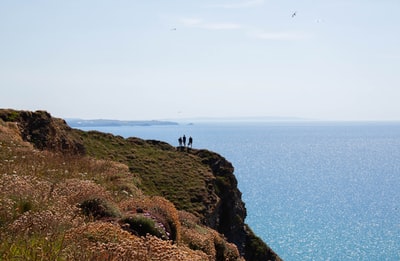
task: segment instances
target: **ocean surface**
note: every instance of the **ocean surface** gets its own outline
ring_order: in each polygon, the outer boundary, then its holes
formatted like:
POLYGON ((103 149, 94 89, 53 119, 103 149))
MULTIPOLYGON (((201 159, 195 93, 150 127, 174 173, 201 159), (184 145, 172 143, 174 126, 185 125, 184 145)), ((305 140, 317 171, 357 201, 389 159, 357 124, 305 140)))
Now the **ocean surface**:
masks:
POLYGON ((193 147, 212 150, 222 155, 234 165, 239 188, 242 192, 248 213, 246 221, 256 233, 285 260, 400 260, 400 123, 371 123, 278 122, 274 123, 198 123, 191 125, 183 124, 176 126, 100 127, 95 129, 127 137, 131 136, 165 141, 174 146, 178 146, 178 138, 184 134, 193 137, 193 147))

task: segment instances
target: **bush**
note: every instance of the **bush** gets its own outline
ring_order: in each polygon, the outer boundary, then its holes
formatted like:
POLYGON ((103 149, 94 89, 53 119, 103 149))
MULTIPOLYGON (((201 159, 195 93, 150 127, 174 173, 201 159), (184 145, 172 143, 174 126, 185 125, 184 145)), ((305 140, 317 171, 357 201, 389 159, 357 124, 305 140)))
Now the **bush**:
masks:
POLYGON ((118 217, 121 215, 119 209, 111 203, 103 199, 97 198, 93 198, 95 199, 89 199, 82 202, 79 206, 81 208, 84 215, 93 217, 97 219, 101 218, 112 217, 118 217))
POLYGON ((120 204, 122 210, 129 211, 134 209, 143 211, 150 214, 152 218, 162 225, 168 236, 168 239, 172 240, 175 242, 179 242, 181 238, 181 224, 179 220, 179 216, 178 211, 172 203, 166 199, 158 196, 150 197, 141 198, 141 200, 128 200, 120 204))
POLYGON ((148 234, 155 236, 162 239, 168 239, 168 237, 165 232, 161 227, 157 227, 156 223, 152 218, 141 215, 137 215, 128 217, 122 219, 121 221, 123 224, 127 224, 129 225, 128 230, 132 233, 136 234, 138 236, 145 236, 148 234))

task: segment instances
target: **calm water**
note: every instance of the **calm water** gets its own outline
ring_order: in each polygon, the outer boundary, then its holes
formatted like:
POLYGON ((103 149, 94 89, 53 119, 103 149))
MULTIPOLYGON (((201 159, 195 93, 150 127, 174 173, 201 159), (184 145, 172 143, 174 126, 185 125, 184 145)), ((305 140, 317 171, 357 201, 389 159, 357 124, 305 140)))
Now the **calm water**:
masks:
POLYGON ((275 250, 284 260, 400 260, 400 124, 346 123, 268 123, 218 124, 217 123, 173 126, 120 127, 96 128, 101 131, 109 132, 127 137, 134 136, 149 139, 162 140, 176 146, 179 135, 194 136, 194 148, 205 148, 218 152, 233 163, 248 212, 247 222, 257 234, 275 250))

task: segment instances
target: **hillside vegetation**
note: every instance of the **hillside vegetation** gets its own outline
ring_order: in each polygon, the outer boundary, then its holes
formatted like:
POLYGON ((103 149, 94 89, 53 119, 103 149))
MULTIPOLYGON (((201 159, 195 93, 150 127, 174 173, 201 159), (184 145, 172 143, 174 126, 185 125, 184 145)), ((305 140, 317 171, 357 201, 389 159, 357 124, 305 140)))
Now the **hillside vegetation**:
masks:
POLYGON ((244 221, 246 213, 233 173, 233 166, 222 157, 212 152, 201 150, 182 151, 160 141, 147 141, 136 138, 125 138, 98 132, 85 132, 69 128, 63 120, 54 118, 44 111, 31 112, 0 109, 0 260, 220 260, 280 260, 274 252, 252 233, 244 221))

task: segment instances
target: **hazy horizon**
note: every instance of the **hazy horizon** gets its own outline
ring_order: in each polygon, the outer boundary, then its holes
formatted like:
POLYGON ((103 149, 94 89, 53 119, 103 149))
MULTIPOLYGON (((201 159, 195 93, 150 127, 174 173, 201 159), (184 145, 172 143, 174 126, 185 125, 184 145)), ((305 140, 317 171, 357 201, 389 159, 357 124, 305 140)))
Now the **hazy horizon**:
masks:
POLYGON ((330 123, 400 123, 400 120, 336 120, 314 119, 307 118, 287 117, 273 117, 269 116, 261 117, 263 116, 255 117, 236 117, 233 116, 229 117, 204 117, 182 118, 148 119, 129 119, 107 118, 62 118, 68 121, 108 121, 131 122, 150 122, 154 121, 159 122, 172 122, 180 124, 201 123, 242 123, 240 122, 247 123, 245 122, 252 123, 312 123, 321 124, 325 123, 329 124, 330 123))
POLYGON ((173 0, 167 2, 151 1, 56 1, 43 0, 39 1, 0 1, 0 54, 2 58, 0 62, 0 107, 27 110, 46 110, 56 117, 69 118, 136 120, 184 119, 190 118, 285 117, 337 121, 400 121, 400 75, 398 71, 400 65, 400 15, 400 2, 396 0, 345 0, 311 1, 227 0, 192 2, 173 0))

